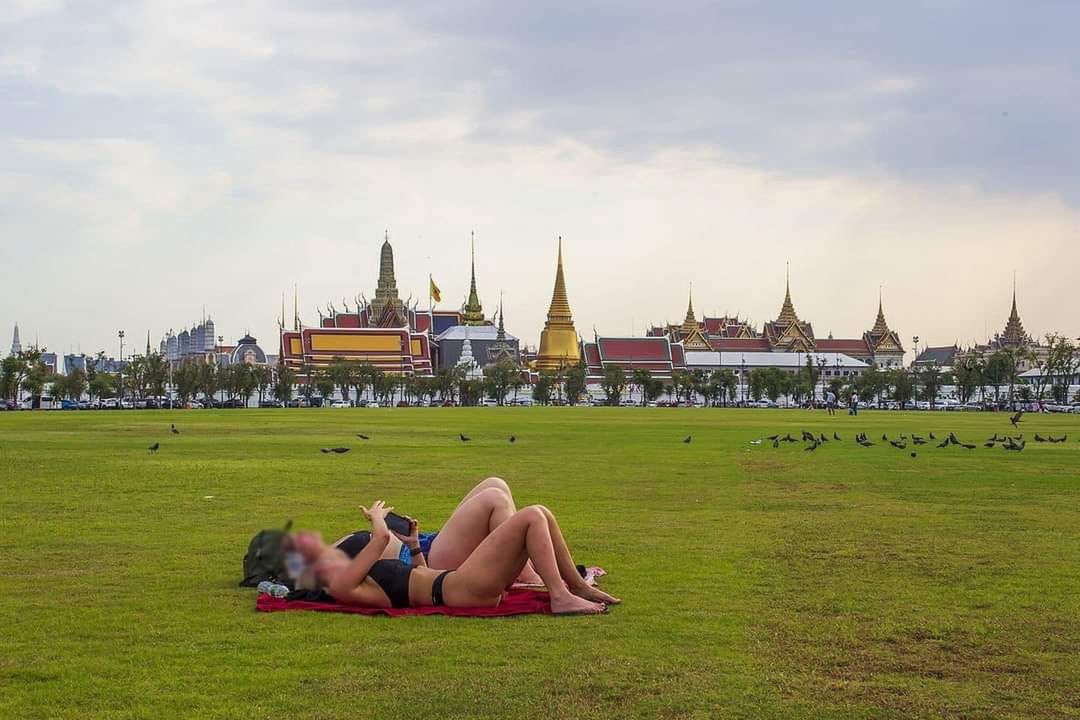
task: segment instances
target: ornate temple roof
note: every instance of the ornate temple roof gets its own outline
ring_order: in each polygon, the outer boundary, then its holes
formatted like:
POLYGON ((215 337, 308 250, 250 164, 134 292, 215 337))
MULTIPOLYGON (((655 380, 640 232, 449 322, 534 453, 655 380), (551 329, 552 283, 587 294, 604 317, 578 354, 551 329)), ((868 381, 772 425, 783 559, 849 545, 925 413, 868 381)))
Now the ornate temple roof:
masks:
POLYGON ((475 265, 475 244, 474 237, 471 237, 471 270, 470 291, 467 302, 463 309, 463 316, 465 324, 470 325, 480 325, 485 324, 485 320, 482 306, 479 300, 476 284, 475 265))
POLYGON ((790 292, 790 278, 788 272, 786 279, 785 298, 782 305, 781 311, 776 321, 778 324, 785 325, 795 322, 800 322, 793 305, 790 292))
POLYGON ((395 276, 393 250, 388 238, 388 231, 384 236, 384 242, 381 247, 379 276, 375 296, 369 305, 368 325, 380 327, 402 327, 406 325, 407 321, 402 303, 399 297, 395 276))
POLYGON ((1012 347, 1024 345, 1030 343, 1030 338, 1026 332, 1020 319, 1017 308, 1015 280, 1014 285, 1012 299, 1011 311, 1004 330, 1001 334, 1000 339, 1000 344, 1008 347, 1012 347))

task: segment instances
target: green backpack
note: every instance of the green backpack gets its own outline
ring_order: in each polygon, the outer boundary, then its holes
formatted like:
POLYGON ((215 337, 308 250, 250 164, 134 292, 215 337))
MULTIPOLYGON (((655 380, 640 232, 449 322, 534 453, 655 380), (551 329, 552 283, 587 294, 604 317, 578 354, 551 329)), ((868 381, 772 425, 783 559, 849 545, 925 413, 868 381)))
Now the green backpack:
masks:
POLYGON ((293 524, 290 520, 283 529, 268 529, 258 532, 252 539, 243 560, 243 569, 244 577, 239 586, 254 587, 263 581, 277 582, 292 587, 292 582, 287 575, 285 565, 284 541, 293 524))

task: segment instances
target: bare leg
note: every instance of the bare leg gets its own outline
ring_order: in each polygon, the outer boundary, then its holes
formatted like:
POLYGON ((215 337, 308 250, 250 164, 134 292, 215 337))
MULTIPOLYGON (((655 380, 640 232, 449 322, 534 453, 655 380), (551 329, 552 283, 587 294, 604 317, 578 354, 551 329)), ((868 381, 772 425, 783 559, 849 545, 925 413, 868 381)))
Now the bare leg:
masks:
POLYGON ((571 578, 563 577, 553 544, 546 515, 540 507, 533 506, 519 511, 493 531, 445 582, 444 594, 449 604, 459 606, 490 604, 501 596, 501 592, 523 569, 527 560, 531 559, 549 592, 553 611, 558 614, 596 613, 603 611, 603 605, 574 595, 566 587, 571 578))
POLYGON ((492 488, 500 491, 510 498, 511 504, 513 503, 513 498, 512 493, 508 485, 503 479, 496 477, 490 477, 476 484, 463 498, 459 506, 463 505, 475 495, 487 489, 492 488))
MULTIPOLYGON (((517 511, 505 482, 497 478, 489 478, 476 486, 462 501, 432 543, 427 559, 429 567, 436 569, 456 569, 467 559, 486 537, 517 511)), ((539 584, 543 581, 528 561, 517 580, 529 584, 539 584)))
POLYGON ((576 566, 557 521, 549 509, 543 506, 537 506, 543 513, 547 521, 554 551, 561 575, 565 579, 571 592, 580 597, 597 602, 617 604, 622 601, 613 596, 587 584, 577 571, 576 566))

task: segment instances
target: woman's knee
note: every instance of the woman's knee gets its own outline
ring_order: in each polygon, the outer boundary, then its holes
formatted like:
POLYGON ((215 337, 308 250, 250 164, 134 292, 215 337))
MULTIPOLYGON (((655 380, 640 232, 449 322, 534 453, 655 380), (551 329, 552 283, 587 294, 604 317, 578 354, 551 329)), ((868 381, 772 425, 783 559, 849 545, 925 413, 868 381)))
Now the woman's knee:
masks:
POLYGON ((495 476, 493 476, 485 479, 477 486, 486 489, 495 489, 509 496, 513 496, 508 485, 503 479, 495 476))
POLYGON ((473 500, 481 503, 493 509, 510 507, 511 503, 510 498, 504 493, 496 487, 490 487, 482 490, 474 495, 473 500))

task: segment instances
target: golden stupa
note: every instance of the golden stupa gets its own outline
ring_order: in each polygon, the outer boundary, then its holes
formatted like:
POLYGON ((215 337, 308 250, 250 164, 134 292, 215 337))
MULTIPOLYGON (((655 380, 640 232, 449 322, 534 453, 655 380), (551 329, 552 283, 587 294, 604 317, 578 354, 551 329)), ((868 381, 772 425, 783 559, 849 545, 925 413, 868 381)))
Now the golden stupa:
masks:
POLYGON ((561 236, 559 242, 557 270, 553 294, 544 329, 541 334, 539 350, 534 366, 538 371, 555 371, 575 365, 581 360, 580 347, 567 296, 563 267, 561 241, 561 236))

